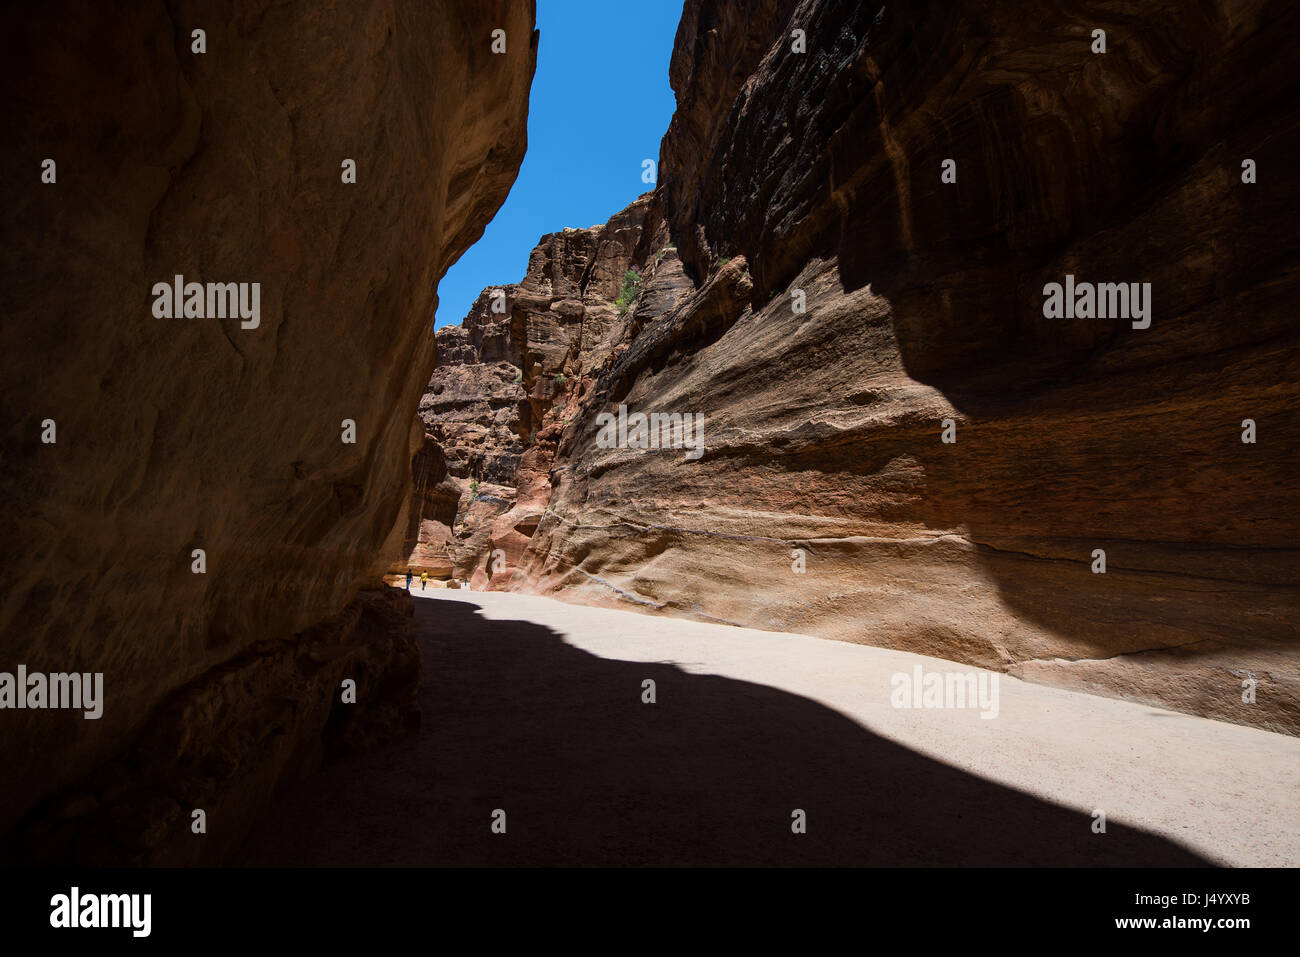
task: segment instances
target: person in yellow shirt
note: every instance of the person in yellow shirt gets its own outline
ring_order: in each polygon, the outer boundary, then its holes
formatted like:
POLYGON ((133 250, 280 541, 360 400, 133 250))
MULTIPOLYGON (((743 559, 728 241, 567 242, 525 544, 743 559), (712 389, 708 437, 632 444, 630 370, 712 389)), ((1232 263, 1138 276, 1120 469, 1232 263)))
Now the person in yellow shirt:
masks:
POLYGON ((429 576, 427 571, 423 571, 421 575, 421 591, 425 590, 429 576))

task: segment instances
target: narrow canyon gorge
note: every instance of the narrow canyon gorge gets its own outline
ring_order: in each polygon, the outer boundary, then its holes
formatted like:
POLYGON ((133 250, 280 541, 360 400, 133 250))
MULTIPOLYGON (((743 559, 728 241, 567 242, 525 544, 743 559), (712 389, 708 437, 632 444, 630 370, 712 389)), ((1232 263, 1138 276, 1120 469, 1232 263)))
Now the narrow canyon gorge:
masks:
POLYGON ((1294 734, 1300 731, 1300 678, 1293 635, 1300 601, 1296 538, 1300 437, 1292 407, 1300 386, 1293 223, 1300 191, 1287 175, 1243 183, 1243 159, 1282 172, 1297 141, 1294 77, 1279 44, 1295 18, 1272 3, 1164 7, 1138 29, 1121 13, 1053 5, 1027 19, 1010 3, 863 5, 790 1, 752 11, 743 3, 687 2, 671 64, 678 108, 663 142, 658 187, 600 225, 542 236, 520 281, 486 289, 461 326, 438 330, 439 365, 419 407, 424 426, 402 563, 454 582, 915 651, 1050 683, 1294 734), (1046 318, 1042 288, 1076 275, 1081 281, 1150 283, 1150 322, 1046 318), (704 415, 704 455, 695 462, 679 450, 600 447, 601 414, 704 415), (638 285, 630 309, 618 304, 629 269, 638 285), (1093 29, 1107 31, 1109 53, 1091 51, 1093 29), (1260 438, 1242 442, 1247 418, 1260 438))
POLYGON ((1276 0, 1083 4, 912 0, 686 0, 670 63, 676 110, 662 142, 655 184, 601 225, 561 223, 478 297, 462 323, 433 331, 438 283, 504 204, 523 160, 539 41, 533 0, 327 0, 321 3, 100 7, 59 1, 26 15, 9 41, 3 362, 3 670, 103 673, 107 706, 97 721, 57 709, 3 711, 0 858, 7 863, 204 864, 229 860, 276 801, 334 759, 390 743, 420 728, 422 667, 407 569, 439 586, 526 593, 571 603, 821 638, 946 659, 1023 680, 1299 736, 1300 318, 1297 314, 1300 88, 1289 47, 1300 13, 1276 0), (153 315, 149 289, 180 275, 208 282, 260 282, 261 323, 153 315), (1150 289, 1130 318, 1048 317, 1043 288, 1068 281, 1150 289), (637 415, 701 421, 701 456, 670 440, 637 446, 637 415), (195 807, 216 823, 202 842, 187 840, 195 807), (44 157, 57 160, 57 185, 34 186, 44 157))

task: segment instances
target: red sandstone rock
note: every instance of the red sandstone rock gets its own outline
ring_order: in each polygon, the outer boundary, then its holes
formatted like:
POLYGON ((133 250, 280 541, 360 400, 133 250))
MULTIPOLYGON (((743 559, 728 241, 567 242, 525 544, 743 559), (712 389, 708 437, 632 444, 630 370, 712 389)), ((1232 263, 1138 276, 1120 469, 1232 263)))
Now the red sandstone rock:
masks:
POLYGON ((443 272, 476 238, 504 199, 524 154, 528 92, 537 54, 531 2, 444 0, 395 5, 348 0, 296 5, 243 2, 233 15, 199 15, 188 6, 54 3, 33 7, 6 24, 4 222, 6 318, 0 338, 5 518, 0 524, 2 661, 47 670, 103 671, 107 700, 101 721, 73 721, 56 712, 0 711, 0 834, 47 794, 73 788, 120 825, 110 834, 75 813, 61 829, 126 844, 163 832, 184 846, 154 842, 130 859, 210 860, 228 849, 276 786, 307 769, 334 729, 339 675, 367 670, 355 717, 402 709, 419 676, 399 615, 368 617, 358 596, 392 560, 382 552, 408 501, 412 419, 434 360, 435 288, 443 272), (260 282, 260 327, 219 319, 160 319, 151 314, 151 284, 178 274, 200 281, 260 282), (121 765, 128 780, 78 779, 143 741, 167 742, 164 754, 121 765), (188 840, 189 809, 158 805, 157 790, 208 806, 215 824, 202 846, 188 840), (39 182, 41 158, 57 159, 57 184, 39 182), (491 30, 507 30, 507 54, 491 53, 491 30), (194 548, 206 549, 207 574, 190 573, 194 548), (207 53, 191 53, 190 32, 206 29, 207 53), (39 441, 46 418, 57 422, 57 444, 39 441), (341 182, 343 159, 356 160, 356 184, 341 182), (356 444, 341 443, 343 419, 356 422, 356 444), (319 649, 329 663, 304 665, 319 649))
MULTIPOLYGON (((647 309, 664 309, 689 288, 661 223, 648 230, 644 222, 652 200, 648 193, 602 225, 543 236, 531 255, 526 275, 519 283, 485 289, 460 327, 446 327, 437 333, 440 360, 421 402, 421 418, 446 456, 449 481, 460 492, 453 522, 421 520, 418 542, 406 542, 405 561, 443 577, 469 578, 475 587, 507 585, 545 511, 551 495, 551 471, 570 427, 602 368, 636 333, 647 309), (618 305, 628 270, 643 274, 641 291, 629 310, 618 305), (650 251, 652 239, 665 245, 650 251)), ((422 515, 430 515, 433 506, 426 502, 422 515)))
MULTIPOLYGON (((1300 494, 1300 328, 1295 314, 1298 182, 1284 172, 1299 149, 1288 41, 1295 14, 1277 20, 1263 0, 1192 12, 1174 3, 1082 13, 1076 5, 993 3, 859 5, 838 0, 687 0, 670 73, 679 99, 646 218, 673 239, 691 285, 640 305, 625 330, 581 357, 582 390, 548 462, 550 487, 528 486, 541 519, 507 585, 593 604, 610 604, 914 650, 1065 685, 1291 733, 1300 732, 1300 677, 1293 629, 1300 611, 1297 541, 1300 494), (1149 330, 1121 321, 1045 319, 1041 289, 1068 274, 1093 282, 1151 282, 1155 312, 1149 330), (598 448, 598 415, 618 408, 706 415, 706 454, 696 463, 677 452, 598 448), (1250 186, 1240 179, 1244 157, 1275 173, 1250 186), (1108 30, 1109 53, 1091 53, 1092 29, 1108 30), (940 181, 943 159, 957 159, 957 183, 940 181), (791 52, 792 30, 806 31, 807 53, 791 52), (1245 418, 1257 422, 1258 442, 1241 443, 1245 418), (956 424, 957 444, 940 442, 945 418, 956 424), (1092 573, 1094 549, 1106 550, 1106 574, 1092 573), (1243 680, 1257 679, 1255 703, 1242 702, 1243 680)), ((573 357, 570 341, 537 335, 547 375, 573 357)))

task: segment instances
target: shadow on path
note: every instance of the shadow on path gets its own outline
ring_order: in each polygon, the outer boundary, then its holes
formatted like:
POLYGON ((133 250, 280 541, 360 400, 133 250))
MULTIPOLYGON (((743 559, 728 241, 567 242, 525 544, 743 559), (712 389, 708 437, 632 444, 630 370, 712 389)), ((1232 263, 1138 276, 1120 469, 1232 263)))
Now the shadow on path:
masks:
POLYGON ((334 765, 285 796, 232 863, 269 866, 610 865, 766 865, 1185 866, 1206 864, 1199 856, 1164 839, 1111 822, 1104 836, 1092 834, 1090 811, 1068 810, 955 769, 873 734, 830 708, 770 687, 720 677, 692 675, 672 665, 611 661, 574 648, 549 629, 529 622, 488 620, 469 602, 416 600, 417 627, 424 660, 422 731, 405 742, 334 765), (490 833, 491 814, 498 807, 507 813, 507 834, 490 833), (791 812, 798 807, 807 813, 807 834, 791 833, 791 812), (642 680, 656 680, 657 704, 641 703, 642 680))

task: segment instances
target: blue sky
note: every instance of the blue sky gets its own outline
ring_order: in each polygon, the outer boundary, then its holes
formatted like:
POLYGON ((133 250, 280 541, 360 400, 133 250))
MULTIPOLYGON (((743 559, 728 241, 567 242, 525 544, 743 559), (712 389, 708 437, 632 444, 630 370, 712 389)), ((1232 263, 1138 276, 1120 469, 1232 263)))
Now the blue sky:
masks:
POLYGON ((651 187, 641 181, 643 159, 658 160, 659 144, 676 105, 668 80, 668 65, 683 3, 675 0, 537 0, 537 19, 541 31, 537 66, 530 97, 527 152, 510 195, 479 241, 450 269, 440 284, 435 328, 460 323, 483 287, 519 281, 526 270, 529 253, 541 236, 568 226, 584 227, 603 222, 651 187))

